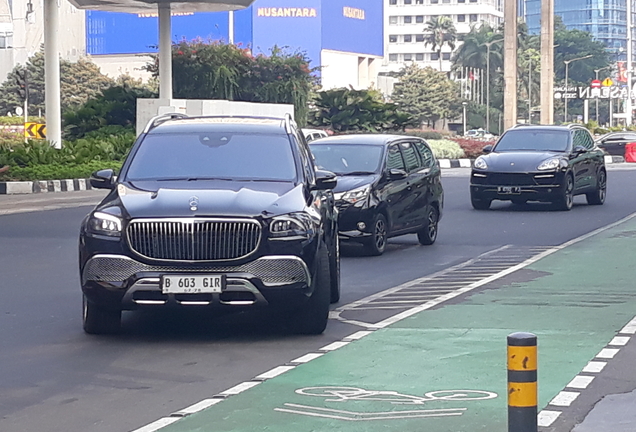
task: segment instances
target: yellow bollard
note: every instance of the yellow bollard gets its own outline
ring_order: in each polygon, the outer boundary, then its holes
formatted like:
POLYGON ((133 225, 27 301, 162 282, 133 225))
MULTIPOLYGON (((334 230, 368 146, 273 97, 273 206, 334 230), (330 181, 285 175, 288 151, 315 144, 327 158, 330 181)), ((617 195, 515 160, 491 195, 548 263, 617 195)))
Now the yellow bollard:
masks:
POLYGON ((537 338, 535 334, 521 332, 512 334, 507 337, 508 351, 508 432, 538 432, 537 418, 538 393, 537 386, 537 338))

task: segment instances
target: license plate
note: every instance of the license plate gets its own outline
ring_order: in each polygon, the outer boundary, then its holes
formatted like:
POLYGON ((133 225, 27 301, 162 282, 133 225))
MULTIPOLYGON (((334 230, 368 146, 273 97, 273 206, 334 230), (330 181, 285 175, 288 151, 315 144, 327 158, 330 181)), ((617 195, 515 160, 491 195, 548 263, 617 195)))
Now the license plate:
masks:
POLYGON ((225 284, 225 275, 171 275, 161 277, 161 285, 162 293, 167 294, 179 294, 202 293, 221 293, 225 284))
POLYGON ((498 187, 498 193, 503 194, 520 194, 521 192, 521 187, 507 186, 505 187, 498 187))

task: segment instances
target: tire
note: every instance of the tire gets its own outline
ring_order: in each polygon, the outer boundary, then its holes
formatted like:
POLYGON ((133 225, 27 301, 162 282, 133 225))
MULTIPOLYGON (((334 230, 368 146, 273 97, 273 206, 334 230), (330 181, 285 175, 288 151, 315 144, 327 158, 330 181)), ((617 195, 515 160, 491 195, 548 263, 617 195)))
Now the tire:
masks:
POLYGON ((471 195, 471 201, 472 207, 476 210, 488 210, 490 207, 492 200, 486 199, 481 199, 471 195))
POLYGON ((427 213, 426 225, 419 231, 417 233, 418 240, 421 245, 432 245, 436 240, 438 232, 439 214, 438 210, 433 206, 429 206, 427 213))
POLYGON ((569 211, 573 207, 574 191, 574 182, 572 174, 567 174, 565 178, 561 193, 561 197, 555 203, 558 209, 564 211, 569 211))
POLYGON ((88 334, 115 334, 119 332, 121 328, 121 310, 105 309, 88 300, 84 294, 83 299, 83 329, 88 334))
POLYGON ((298 310, 294 312, 293 320, 292 324, 295 332, 300 334, 315 335, 322 334, 327 326, 328 320, 330 300, 330 282, 329 259, 326 247, 325 248, 324 243, 318 253, 316 273, 312 281, 313 289, 313 293, 306 303, 298 310))
POLYGON ((368 254, 374 256, 378 256, 383 254, 385 250, 388 237, 387 222, 385 216, 379 212, 375 217, 372 226, 372 234, 365 244, 365 249, 368 254))
POLYGON ((586 194, 586 200, 589 205, 603 205, 605 201, 606 196, 607 182, 607 175, 605 170, 601 169, 597 177, 597 187, 595 191, 586 194))
POLYGON ((332 253, 329 258, 330 282, 330 303, 335 303, 339 302, 340 298, 340 249, 339 240, 336 235, 335 244, 335 249, 332 253))

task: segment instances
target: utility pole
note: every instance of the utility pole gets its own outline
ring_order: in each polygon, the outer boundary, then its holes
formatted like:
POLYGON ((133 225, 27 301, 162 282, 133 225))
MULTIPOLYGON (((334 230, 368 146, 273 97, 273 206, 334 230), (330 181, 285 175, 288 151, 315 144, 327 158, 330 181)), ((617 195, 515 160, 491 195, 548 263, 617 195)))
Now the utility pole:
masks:
POLYGON ((554 101, 553 97, 554 69, 554 0, 541 0, 541 72, 541 115, 540 120, 541 124, 554 124, 554 101))
POLYGON ((633 63, 632 59, 633 53, 633 29, 632 4, 633 0, 627 0, 627 58, 626 69, 627 81, 628 95, 625 101, 625 108, 626 118, 625 116, 626 126, 632 125, 633 121, 632 92, 632 71, 633 63))
POLYGON ((517 0, 505 0, 504 3, 504 129, 509 129, 517 123, 517 0))

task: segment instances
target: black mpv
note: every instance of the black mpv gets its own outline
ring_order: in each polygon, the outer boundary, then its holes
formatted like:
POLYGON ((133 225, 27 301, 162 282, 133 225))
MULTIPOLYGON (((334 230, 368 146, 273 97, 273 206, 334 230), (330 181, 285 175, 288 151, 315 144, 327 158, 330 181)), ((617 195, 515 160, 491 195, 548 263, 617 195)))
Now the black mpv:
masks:
POLYGON ((405 234, 416 233, 422 246, 433 244, 437 237, 439 221, 442 215, 444 197, 439 164, 425 140, 412 136, 360 134, 329 137, 313 141, 310 146, 318 167, 335 173, 339 179, 334 190, 339 216, 340 240, 362 243, 370 255, 379 255, 384 252, 388 238, 405 234))
POLYGON ((86 218, 81 225, 79 266, 83 296, 83 327, 88 334, 113 333, 119 331, 122 310, 176 306, 187 308, 221 307, 239 309, 268 305, 282 309, 298 333, 321 334, 326 327, 330 302, 338 301, 340 292, 337 214, 331 189, 337 184, 334 173, 316 170, 307 143, 291 118, 229 117, 187 117, 180 114, 155 117, 135 142, 117 178, 111 169, 93 173, 91 186, 112 190, 86 218))

